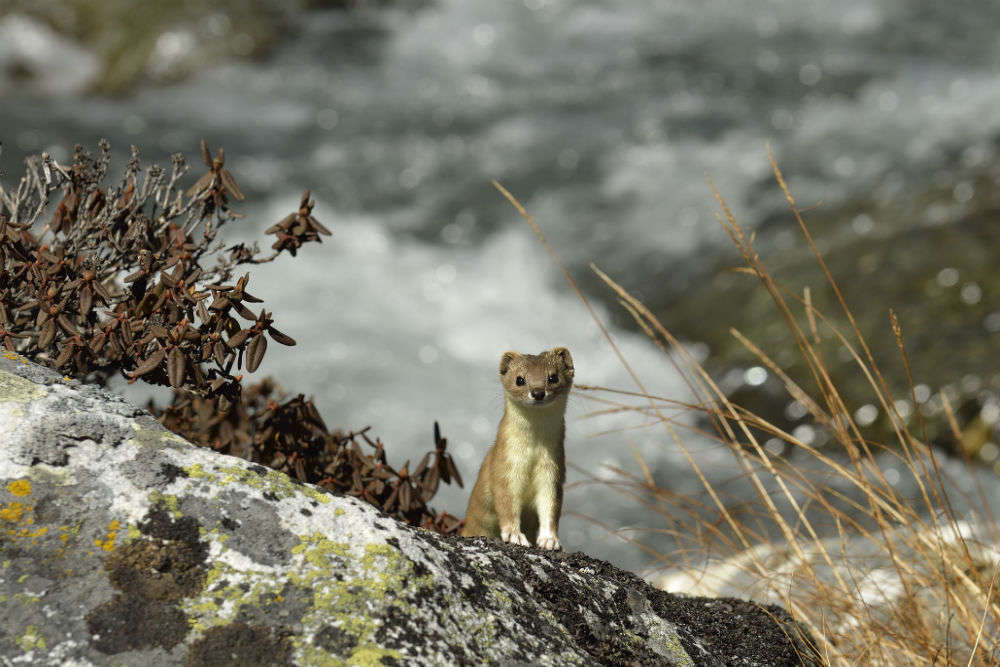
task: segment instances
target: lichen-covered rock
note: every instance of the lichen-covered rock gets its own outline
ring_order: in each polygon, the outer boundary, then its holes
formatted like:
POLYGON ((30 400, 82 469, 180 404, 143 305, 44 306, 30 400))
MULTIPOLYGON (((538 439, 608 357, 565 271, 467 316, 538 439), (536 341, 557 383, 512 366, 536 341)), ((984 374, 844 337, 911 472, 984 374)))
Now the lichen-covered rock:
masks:
POLYGON ((478 539, 450 539, 402 525, 355 499, 335 496, 258 465, 192 446, 161 428, 151 416, 118 397, 60 376, 7 352, 0 356, 0 655, 8 665, 314 665, 463 664, 798 665, 805 643, 788 640, 797 630, 781 609, 728 599, 684 598, 651 588, 632 575, 580 554, 545 553, 478 539))

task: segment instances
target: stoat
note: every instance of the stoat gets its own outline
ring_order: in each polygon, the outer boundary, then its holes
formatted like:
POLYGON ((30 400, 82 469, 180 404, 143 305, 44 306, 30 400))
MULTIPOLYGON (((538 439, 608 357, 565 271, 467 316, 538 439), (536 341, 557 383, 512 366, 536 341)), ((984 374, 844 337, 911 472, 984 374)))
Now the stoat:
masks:
POLYGON ((558 347, 535 355, 524 355, 510 351, 504 353, 500 362, 499 372, 505 396, 505 412, 500 422, 495 442, 486 455, 470 498, 462 536, 501 537, 504 541, 527 546, 534 545, 543 549, 561 549, 558 532, 565 475, 564 437, 565 427, 564 414, 574 375, 573 361, 567 348, 558 347))

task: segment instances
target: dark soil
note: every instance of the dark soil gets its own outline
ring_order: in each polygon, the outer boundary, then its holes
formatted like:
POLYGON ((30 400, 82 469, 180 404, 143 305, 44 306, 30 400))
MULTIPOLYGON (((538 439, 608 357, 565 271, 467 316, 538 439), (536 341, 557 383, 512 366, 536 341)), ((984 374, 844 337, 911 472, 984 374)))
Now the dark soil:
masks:
POLYGON ((88 630, 99 637, 92 642, 95 648, 105 654, 115 654, 127 651, 149 649, 158 647, 169 650, 183 640, 189 629, 185 614, 175 605, 118 593, 113 599, 102 604, 89 612, 86 618, 88 630))
POLYGON ((203 586, 208 545, 199 539, 199 524, 189 516, 175 520, 163 507, 153 507, 139 526, 143 536, 112 551, 104 560, 104 567, 113 586, 120 591, 115 597, 90 611, 86 618, 89 631, 98 637, 94 642, 94 647, 105 654, 160 647, 168 650, 183 640, 190 629, 185 616, 177 604, 182 599, 198 592, 203 586))
POLYGON ((293 665, 292 658, 292 649, 288 633, 285 629, 259 625, 253 626, 237 622, 229 625, 216 627, 207 631, 204 636, 192 645, 189 650, 187 663, 189 667, 280 667, 293 665))

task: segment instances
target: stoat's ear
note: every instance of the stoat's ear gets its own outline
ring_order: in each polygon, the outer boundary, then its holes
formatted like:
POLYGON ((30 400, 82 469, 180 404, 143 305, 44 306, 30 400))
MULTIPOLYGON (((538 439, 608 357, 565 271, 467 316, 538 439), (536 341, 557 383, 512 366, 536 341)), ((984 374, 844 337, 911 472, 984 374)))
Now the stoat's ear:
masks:
POLYGON ((504 375, 508 370, 510 366, 514 359, 518 358, 518 353, 511 351, 506 351, 502 356, 500 363, 499 371, 500 375, 504 375))
POLYGON ((568 349, 564 347, 557 347, 550 352, 562 361, 566 375, 570 378, 572 378, 574 374, 574 367, 571 355, 568 349))

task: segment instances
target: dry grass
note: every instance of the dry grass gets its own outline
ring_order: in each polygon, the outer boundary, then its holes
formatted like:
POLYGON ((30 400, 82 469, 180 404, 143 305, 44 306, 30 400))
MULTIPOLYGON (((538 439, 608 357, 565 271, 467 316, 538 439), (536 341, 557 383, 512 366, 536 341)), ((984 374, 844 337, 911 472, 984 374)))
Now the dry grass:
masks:
MULTIPOLYGON (((702 367, 642 303, 594 266, 638 324, 675 364, 697 400, 689 405, 650 395, 608 335, 607 339, 637 384, 635 392, 585 386, 586 396, 607 411, 635 411, 664 431, 683 454, 705 491, 698 498, 684 497, 659 487, 639 456, 639 475, 617 469, 618 481, 605 482, 664 518, 665 529, 682 546, 672 554, 659 554, 621 532, 674 573, 660 581, 672 591, 712 595, 740 595, 783 605, 815 637, 817 653, 830 665, 910 665, 963 666, 1000 664, 1000 606, 997 581, 1000 540, 987 498, 978 489, 978 511, 958 516, 949 499, 950 486, 933 451, 926 446, 919 409, 909 422, 898 413, 894 397, 804 222, 800 212, 772 156, 771 165, 793 215, 838 300, 847 327, 843 331, 814 308, 807 289, 801 297, 785 290, 768 272, 748 235, 714 187, 720 221, 747 264, 744 269, 758 278, 796 342, 809 371, 808 382, 796 383, 767 353, 733 329, 733 335, 784 384, 790 397, 806 407, 817 429, 823 429, 833 442, 819 450, 731 402, 702 367), (895 441, 878 444, 868 441, 830 375, 819 348, 820 339, 832 336, 838 340, 871 386, 871 397, 892 420, 895 441), (701 433, 727 448, 741 470, 741 483, 753 490, 752 504, 734 507, 719 484, 714 485, 687 447, 682 429, 693 429, 692 420, 677 420, 677 407, 700 412, 713 427, 701 433), (916 497, 904 497, 887 477, 887 460, 916 483, 916 497), (785 444, 786 457, 777 456, 762 444, 774 438, 785 444)), ((558 262, 534 221, 512 195, 496 186, 523 215, 558 262)), ((904 364, 909 368, 901 326, 888 310, 904 364)), ((941 397, 957 441, 960 430, 945 396, 941 397)))

